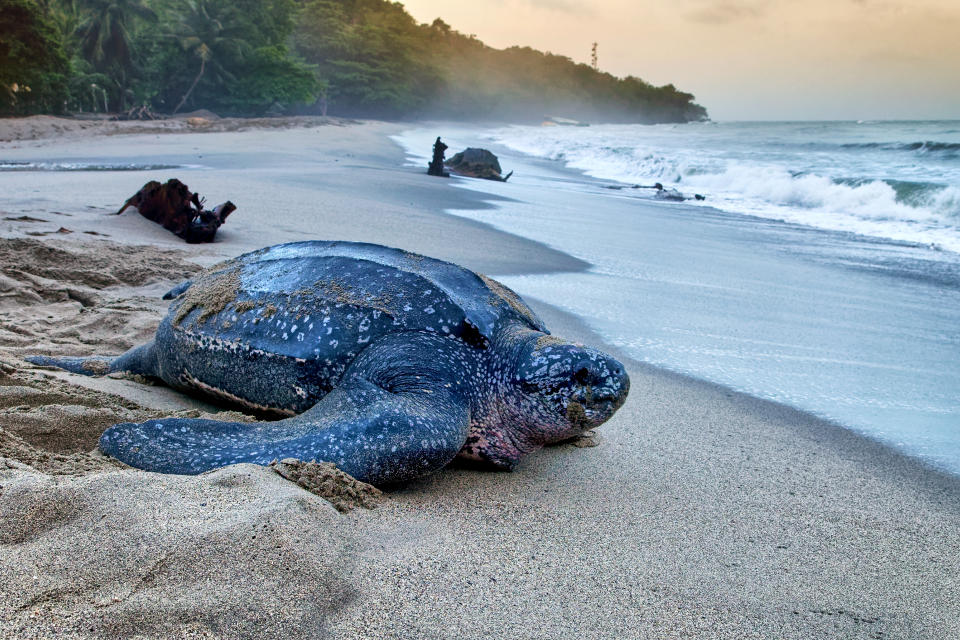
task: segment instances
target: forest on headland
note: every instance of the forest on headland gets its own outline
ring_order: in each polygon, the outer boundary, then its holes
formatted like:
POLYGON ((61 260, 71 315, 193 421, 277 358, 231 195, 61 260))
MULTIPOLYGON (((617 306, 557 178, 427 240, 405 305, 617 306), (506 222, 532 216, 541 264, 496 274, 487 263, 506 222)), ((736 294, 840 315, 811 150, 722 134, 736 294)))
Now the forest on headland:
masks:
POLYGON ((431 24, 418 24, 399 2, 384 0, 0 0, 0 115, 84 113, 146 113, 169 114, 208 109, 222 115, 246 116, 308 114, 395 119, 429 118, 534 121, 549 115, 601 122, 658 123, 706 119, 706 110, 670 84, 658 88, 636 77, 618 78, 593 66, 526 47, 491 48, 473 36, 459 33, 438 18, 431 24))

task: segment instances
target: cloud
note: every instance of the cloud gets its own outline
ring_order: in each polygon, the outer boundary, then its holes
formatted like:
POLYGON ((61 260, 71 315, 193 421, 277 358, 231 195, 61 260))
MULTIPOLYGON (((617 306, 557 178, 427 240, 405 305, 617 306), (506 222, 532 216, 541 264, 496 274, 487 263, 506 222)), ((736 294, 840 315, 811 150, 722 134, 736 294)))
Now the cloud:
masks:
POLYGON ((747 19, 760 17, 764 12, 764 7, 755 3, 739 2, 728 0, 722 0, 718 2, 712 2, 707 5, 686 14, 687 18, 693 21, 708 24, 725 24, 747 19))

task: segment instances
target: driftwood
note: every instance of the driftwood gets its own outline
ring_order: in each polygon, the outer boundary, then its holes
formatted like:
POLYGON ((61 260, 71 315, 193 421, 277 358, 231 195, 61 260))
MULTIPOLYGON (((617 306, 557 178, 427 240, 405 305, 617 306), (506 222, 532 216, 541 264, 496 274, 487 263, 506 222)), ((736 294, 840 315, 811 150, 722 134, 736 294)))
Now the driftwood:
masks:
POLYGON ((656 189, 654 197, 661 200, 674 201, 683 201, 693 199, 701 202, 707 198, 700 194, 696 194, 691 198, 673 188, 666 188, 658 182, 653 185, 643 185, 635 184, 630 186, 612 185, 605 185, 605 188, 613 190, 621 190, 626 188, 633 189, 656 189))
POLYGON ((149 181, 139 191, 126 201, 116 215, 123 213, 127 208, 133 206, 146 218, 157 223, 190 243, 213 242, 217 230, 237 207, 230 200, 210 210, 203 209, 204 201, 198 194, 191 193, 186 185, 176 179, 170 179, 165 185, 157 181, 149 181))
POLYGON ((162 117, 155 113, 146 105, 141 105, 131 108, 122 114, 118 119, 125 120, 158 120, 162 117))
POLYGON ((438 136, 433 146, 433 159, 429 164, 427 174, 439 177, 449 177, 450 174, 444 170, 444 155, 448 146, 442 142, 440 137, 438 136))
POLYGON ((501 168, 497 156, 486 149, 468 148, 456 154, 444 163, 449 170, 458 175, 506 182, 512 174, 513 170, 505 176, 501 176, 501 168))

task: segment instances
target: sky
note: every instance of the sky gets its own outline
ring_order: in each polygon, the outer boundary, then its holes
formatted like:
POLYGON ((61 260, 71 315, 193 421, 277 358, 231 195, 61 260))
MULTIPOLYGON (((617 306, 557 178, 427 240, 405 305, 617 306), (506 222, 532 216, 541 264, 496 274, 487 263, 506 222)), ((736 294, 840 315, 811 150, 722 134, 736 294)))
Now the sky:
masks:
POLYGON ((483 0, 476 2, 428 0, 401 0, 417 21, 430 23, 438 16, 461 33, 472 34, 492 47, 529 46, 589 64, 591 45, 597 41, 599 68, 618 76, 634 75, 656 85, 671 84, 694 95, 714 120, 791 120, 960 119, 960 0, 590 0, 483 0))

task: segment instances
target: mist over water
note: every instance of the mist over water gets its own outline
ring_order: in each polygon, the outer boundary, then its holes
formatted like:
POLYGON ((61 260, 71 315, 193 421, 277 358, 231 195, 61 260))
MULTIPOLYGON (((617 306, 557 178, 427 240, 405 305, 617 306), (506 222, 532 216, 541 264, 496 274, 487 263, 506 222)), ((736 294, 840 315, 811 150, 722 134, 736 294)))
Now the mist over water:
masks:
POLYGON ((684 125, 603 125, 584 128, 511 126, 490 132, 489 140, 525 154, 555 160, 594 177, 631 184, 660 182, 685 192, 706 194, 708 205, 727 211, 755 215, 823 228, 920 243, 960 253, 960 122, 956 121, 922 122, 693 123, 684 125))

